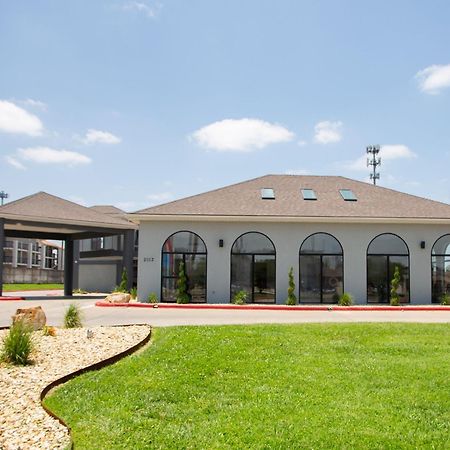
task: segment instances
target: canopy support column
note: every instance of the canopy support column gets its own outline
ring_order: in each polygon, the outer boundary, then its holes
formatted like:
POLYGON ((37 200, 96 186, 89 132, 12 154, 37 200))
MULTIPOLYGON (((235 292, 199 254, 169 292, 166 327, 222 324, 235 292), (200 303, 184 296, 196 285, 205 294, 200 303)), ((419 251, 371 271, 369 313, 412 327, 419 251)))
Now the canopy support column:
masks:
POLYGON ((64 261, 64 296, 73 296, 73 283, 74 261, 74 242, 72 238, 66 238, 65 242, 64 261))

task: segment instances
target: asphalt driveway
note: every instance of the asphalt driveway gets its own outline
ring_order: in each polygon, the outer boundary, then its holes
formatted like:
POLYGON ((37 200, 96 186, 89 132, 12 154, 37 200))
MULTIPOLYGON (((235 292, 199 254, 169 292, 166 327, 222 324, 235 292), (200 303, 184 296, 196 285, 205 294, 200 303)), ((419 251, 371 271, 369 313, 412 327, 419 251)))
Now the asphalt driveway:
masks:
POLYGON ((411 322, 434 323, 450 323, 450 312, 444 311, 275 311, 241 310, 203 310, 148 308, 107 308, 94 306, 97 300, 91 299, 62 300, 51 298, 43 300, 9 301, 0 301, 0 326, 10 325, 11 317, 17 309, 40 305, 45 311, 48 324, 58 326, 62 325, 64 312, 70 303, 76 303, 80 305, 84 319, 85 326, 114 325, 124 324, 145 323, 160 327, 180 325, 207 325, 273 323, 347 322, 411 322))

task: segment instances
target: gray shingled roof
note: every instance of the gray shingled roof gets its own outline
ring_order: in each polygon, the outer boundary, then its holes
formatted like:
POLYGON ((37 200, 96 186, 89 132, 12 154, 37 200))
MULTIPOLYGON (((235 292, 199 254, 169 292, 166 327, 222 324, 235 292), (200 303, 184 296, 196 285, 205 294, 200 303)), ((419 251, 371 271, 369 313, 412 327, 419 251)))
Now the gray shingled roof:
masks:
POLYGON ((383 218, 450 219, 450 205, 426 199, 339 176, 268 175, 183 199, 137 211, 134 215, 145 216, 160 215, 245 216, 315 217, 383 218), (340 189, 351 189, 359 199, 355 202, 344 201, 339 192, 340 189), (276 200, 261 200, 261 188, 274 188, 276 200), (314 189, 318 200, 303 200, 300 190, 306 188, 314 189))
POLYGON ((88 226, 94 226, 127 229, 135 228, 136 227, 125 218, 109 215, 44 192, 37 193, 17 200, 0 207, 0 217, 7 219, 17 219, 19 216, 23 220, 46 222, 47 223, 62 223, 85 224, 88 226))

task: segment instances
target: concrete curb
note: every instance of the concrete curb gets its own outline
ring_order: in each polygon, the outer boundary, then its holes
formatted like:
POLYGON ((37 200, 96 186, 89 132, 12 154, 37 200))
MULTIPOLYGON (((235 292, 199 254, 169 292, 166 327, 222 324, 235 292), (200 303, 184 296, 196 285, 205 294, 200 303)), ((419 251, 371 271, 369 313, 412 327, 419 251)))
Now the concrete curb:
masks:
POLYGON ((364 306, 346 306, 332 305, 316 306, 311 305, 305 306, 269 305, 245 305, 223 304, 185 304, 163 303, 154 304, 144 303, 111 303, 100 301, 95 303, 95 306, 100 307, 144 308, 181 309, 198 309, 221 310, 255 310, 284 311, 445 311, 450 312, 450 306, 437 305, 435 306, 364 306))

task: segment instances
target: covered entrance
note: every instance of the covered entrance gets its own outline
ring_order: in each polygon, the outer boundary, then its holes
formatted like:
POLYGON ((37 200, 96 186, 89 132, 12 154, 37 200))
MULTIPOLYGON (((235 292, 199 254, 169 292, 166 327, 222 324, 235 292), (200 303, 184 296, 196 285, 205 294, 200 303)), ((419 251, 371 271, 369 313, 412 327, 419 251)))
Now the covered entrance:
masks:
POLYGON ((128 288, 131 288, 134 277, 134 267, 133 260, 135 248, 134 240, 136 225, 121 217, 114 217, 43 192, 39 193, 17 200, 0 207, 0 296, 2 295, 4 250, 6 238, 19 238, 57 240, 64 242, 64 296, 72 296, 74 287, 77 283, 78 270, 75 266, 78 261, 81 240, 114 236, 122 236, 123 241, 122 258, 122 263, 128 274, 128 288))

